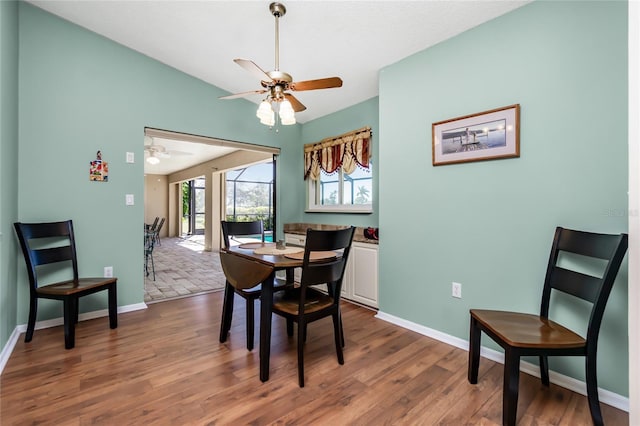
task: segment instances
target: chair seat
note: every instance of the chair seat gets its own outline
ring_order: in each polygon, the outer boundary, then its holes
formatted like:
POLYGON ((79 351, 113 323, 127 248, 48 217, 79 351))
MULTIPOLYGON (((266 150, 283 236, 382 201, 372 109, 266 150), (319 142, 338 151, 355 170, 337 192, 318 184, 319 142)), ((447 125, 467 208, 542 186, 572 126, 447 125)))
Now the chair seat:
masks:
MULTIPOLYGON (((300 288, 294 288, 289 291, 281 292, 274 296, 273 307, 274 310, 286 313, 292 315, 298 315, 299 302, 300 298, 300 288)), ((333 298, 319 291, 312 288, 307 288, 306 294, 305 313, 313 313, 324 309, 333 305, 333 298)))
POLYGON ((471 309, 470 313, 482 326, 498 336, 502 340, 512 347, 527 348, 536 348, 540 347, 561 349, 568 348, 580 348, 586 345, 585 339, 571 330, 553 321, 537 315, 504 311, 471 309))
MULTIPOLYGON (((262 290, 261 283, 253 287, 246 289, 235 289, 236 292, 246 297, 255 298, 259 298, 262 290)), ((279 291, 284 289, 288 287, 293 287, 293 283, 287 283, 286 280, 276 278, 274 281, 274 286, 273 291, 279 291)))
POLYGON ((36 288, 36 293, 43 295, 70 295, 76 293, 87 291, 87 290, 100 288, 117 282, 117 278, 81 278, 76 281, 72 280, 50 284, 36 288))

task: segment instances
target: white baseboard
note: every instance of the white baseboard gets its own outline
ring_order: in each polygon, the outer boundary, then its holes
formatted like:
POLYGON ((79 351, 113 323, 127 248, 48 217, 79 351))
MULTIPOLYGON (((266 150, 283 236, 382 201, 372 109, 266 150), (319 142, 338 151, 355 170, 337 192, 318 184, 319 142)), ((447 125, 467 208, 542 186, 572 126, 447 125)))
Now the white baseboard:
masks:
MULTIPOLYGON (((468 351, 469 347, 468 340, 461 339, 441 332, 383 312, 379 311, 375 317, 393 324, 429 337, 458 348, 468 351)), ((586 383, 568 376, 550 370, 549 374, 551 382, 557 385, 586 396, 586 383)), ((629 412, 629 399, 613 392, 600 388, 598 388, 598 395, 601 402, 609 405, 624 411, 629 412)), ((481 356, 504 365, 504 353, 484 347, 481 347, 481 356)), ((539 378, 540 374, 538 366, 521 360, 520 367, 521 371, 539 378)))
MULTIPOLYGON (((4 347, 0 353, 0 374, 1 374, 21 334, 26 332, 27 326, 26 324, 21 324, 16 326, 4 347)), ((37 322, 35 325, 35 330, 48 328, 58 326, 64 324, 63 317, 37 322)), ((83 321, 108 316, 108 309, 101 310, 80 314, 78 320, 83 321)), ((118 307, 117 313, 122 313, 135 311, 148 308, 145 303, 139 303, 126 306, 118 307)))

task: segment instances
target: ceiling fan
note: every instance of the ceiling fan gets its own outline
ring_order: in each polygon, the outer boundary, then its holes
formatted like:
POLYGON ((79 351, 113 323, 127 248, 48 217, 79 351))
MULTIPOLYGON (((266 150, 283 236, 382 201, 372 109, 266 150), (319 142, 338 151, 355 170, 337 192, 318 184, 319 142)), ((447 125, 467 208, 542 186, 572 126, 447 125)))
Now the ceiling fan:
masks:
POLYGON ((232 99, 255 94, 267 94, 266 98, 262 101, 256 115, 261 119, 261 123, 273 126, 275 122, 274 107, 278 110, 282 125, 295 124, 294 112, 304 111, 306 107, 288 91, 302 91, 342 87, 342 80, 338 77, 333 77, 311 80, 295 82, 290 74, 280 71, 279 66, 279 18, 285 15, 286 9, 282 3, 273 2, 269 6, 270 13, 275 17, 275 70, 266 72, 251 60, 243 59, 233 59, 237 64, 260 79, 262 89, 244 92, 220 97, 220 99, 232 99))
POLYGON ((191 155, 191 153, 185 152, 180 151, 168 150, 163 146, 155 143, 155 139, 149 135, 144 137, 145 142, 144 149, 146 161, 151 164, 158 164, 161 158, 164 159, 170 158, 173 155, 191 155))

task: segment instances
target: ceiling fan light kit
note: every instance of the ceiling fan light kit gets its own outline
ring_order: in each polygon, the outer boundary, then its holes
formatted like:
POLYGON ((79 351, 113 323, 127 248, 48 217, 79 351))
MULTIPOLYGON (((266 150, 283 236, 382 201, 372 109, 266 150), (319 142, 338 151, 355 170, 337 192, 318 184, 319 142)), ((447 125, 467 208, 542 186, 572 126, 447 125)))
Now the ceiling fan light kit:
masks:
POLYGON ((305 111, 306 107, 291 94, 285 91, 301 91, 342 87, 342 80, 338 77, 334 77, 298 82, 294 82, 291 75, 279 70, 279 18, 285 15, 286 9, 283 4, 275 2, 269 5, 269 9, 275 20, 275 67, 273 71, 266 72, 253 62, 245 59, 234 59, 235 62, 249 72, 260 78, 262 89, 234 94, 220 97, 220 99, 231 99, 256 94, 267 94, 259 106, 255 115, 260 119, 260 123, 273 127, 276 121, 276 111, 281 125, 291 125, 296 123, 295 112, 305 111))
POLYGON ((154 165, 159 164, 160 161, 154 154, 150 154, 147 158, 146 160, 148 164, 154 165))

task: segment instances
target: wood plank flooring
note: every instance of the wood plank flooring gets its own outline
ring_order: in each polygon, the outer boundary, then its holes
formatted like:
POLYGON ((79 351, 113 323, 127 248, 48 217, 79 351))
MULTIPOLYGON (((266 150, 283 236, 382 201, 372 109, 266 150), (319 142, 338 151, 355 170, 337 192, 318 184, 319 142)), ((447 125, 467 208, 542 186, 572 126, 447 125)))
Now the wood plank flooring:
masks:
MULTIPOLYGON (((466 380, 467 352, 374 318, 374 312, 348 303, 343 303, 343 318, 346 341, 344 366, 337 364, 333 343, 331 319, 310 323, 305 351, 306 388, 298 388, 295 338, 288 338, 283 318, 273 318, 270 381, 260 383, 258 349, 248 353, 245 344, 244 300, 236 299, 231 335, 225 344, 218 343, 222 293, 217 292, 154 304, 146 310, 120 314, 118 329, 109 330, 107 317, 83 322, 76 327, 76 349, 65 351, 62 327, 36 330, 32 342, 25 344, 21 337, 0 378, 0 425, 44 424, 49 425, 266 425, 271 424, 304 425, 501 425, 501 406, 502 366, 485 359, 481 359, 479 383, 471 386, 466 380)), ((535 377, 521 374, 518 414, 519 425, 589 425, 591 421, 585 397, 553 385, 546 390, 535 377)), ((603 415, 607 425, 628 425, 628 413, 603 404, 603 415)))

